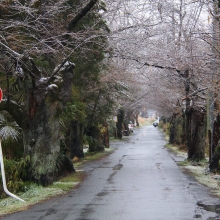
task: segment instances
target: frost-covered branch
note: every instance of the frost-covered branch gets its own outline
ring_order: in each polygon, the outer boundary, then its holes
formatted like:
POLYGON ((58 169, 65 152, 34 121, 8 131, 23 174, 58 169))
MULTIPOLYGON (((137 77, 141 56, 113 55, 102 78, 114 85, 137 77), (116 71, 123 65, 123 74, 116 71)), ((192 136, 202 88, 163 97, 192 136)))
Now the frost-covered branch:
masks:
POLYGON ((23 55, 20 54, 13 50, 9 47, 0 41, 0 45, 4 47, 13 57, 21 59, 19 58, 22 58, 23 55))
POLYGON ((68 25, 68 30, 71 31, 82 18, 87 14, 98 1, 99 0, 90 0, 86 6, 79 11, 75 17, 71 19, 68 25))

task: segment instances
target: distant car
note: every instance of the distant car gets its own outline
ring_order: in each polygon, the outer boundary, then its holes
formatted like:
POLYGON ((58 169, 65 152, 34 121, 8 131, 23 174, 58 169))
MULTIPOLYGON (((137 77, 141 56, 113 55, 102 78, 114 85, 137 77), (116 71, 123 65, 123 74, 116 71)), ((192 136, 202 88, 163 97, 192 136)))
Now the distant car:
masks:
POLYGON ((153 125, 155 127, 159 126, 158 125, 158 122, 154 122, 153 125))

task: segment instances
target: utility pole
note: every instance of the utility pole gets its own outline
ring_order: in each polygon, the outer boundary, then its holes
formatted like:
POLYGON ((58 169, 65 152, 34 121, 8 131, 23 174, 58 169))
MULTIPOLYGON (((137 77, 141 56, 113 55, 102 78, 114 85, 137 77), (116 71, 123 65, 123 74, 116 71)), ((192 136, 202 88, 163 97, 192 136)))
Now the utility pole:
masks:
MULTIPOLYGON (((213 55, 212 64, 212 82, 214 79, 214 75, 218 74, 217 73, 217 69, 216 60, 218 57, 218 55, 216 49, 218 48, 219 40, 219 20, 214 16, 218 14, 219 14, 219 7, 220 5, 219 0, 213 0, 213 13, 214 13, 212 21, 212 36, 213 40, 212 41, 212 51, 213 55)), ((207 112, 207 126, 209 141, 209 163, 212 160, 214 152, 213 140, 214 120, 214 103, 213 92, 215 91, 209 91, 208 95, 207 112)))

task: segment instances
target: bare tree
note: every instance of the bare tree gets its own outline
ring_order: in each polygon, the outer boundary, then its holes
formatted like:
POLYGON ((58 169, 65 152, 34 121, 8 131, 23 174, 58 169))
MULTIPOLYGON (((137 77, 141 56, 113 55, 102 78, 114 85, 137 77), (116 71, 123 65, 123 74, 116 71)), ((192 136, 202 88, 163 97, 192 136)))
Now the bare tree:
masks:
MULTIPOLYGON (((177 1, 121 1, 108 2, 111 13, 107 18, 112 28, 112 34, 111 38, 114 49, 114 55, 113 60, 119 62, 118 60, 129 60, 127 68, 136 74, 137 83, 140 78, 145 78, 145 85, 139 94, 148 94, 142 99, 150 106, 154 106, 163 115, 167 115, 166 111, 174 112, 186 112, 186 135, 189 159, 200 159, 204 157, 204 144, 196 147, 195 143, 197 139, 196 135, 202 123, 196 123, 196 119, 192 116, 192 111, 202 116, 201 120, 205 120, 206 104, 206 97, 207 87, 211 87, 211 76, 207 73, 211 70, 209 64, 209 57, 210 47, 201 37, 201 33, 209 29, 202 29, 204 22, 203 14, 206 9, 204 3, 200 1, 181 0, 177 1), (117 11, 113 10, 117 7, 117 11)), ((202 139, 199 143, 204 143, 205 136, 205 129, 203 132, 202 139)))

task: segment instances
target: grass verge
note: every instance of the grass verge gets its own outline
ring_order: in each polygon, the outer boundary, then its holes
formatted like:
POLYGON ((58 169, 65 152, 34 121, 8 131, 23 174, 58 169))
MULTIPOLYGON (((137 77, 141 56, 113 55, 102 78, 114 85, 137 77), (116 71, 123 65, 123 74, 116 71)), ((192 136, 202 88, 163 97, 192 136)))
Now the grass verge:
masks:
POLYGON ((112 153, 114 149, 108 148, 104 150, 106 151, 95 153, 85 153, 85 158, 81 159, 74 163, 74 165, 76 172, 62 178, 58 181, 53 183, 53 184, 46 187, 41 186, 33 183, 29 183, 27 187, 25 192, 15 194, 26 201, 24 202, 19 201, 10 197, 4 199, 0 199, 0 217, 7 214, 28 209, 30 207, 35 204, 40 203, 53 198, 67 194, 71 190, 75 188, 86 178, 86 174, 83 170, 83 165, 89 161, 93 161, 100 160, 112 153))
MULTIPOLYGON (((218 196, 220 199, 220 175, 217 173, 209 173, 208 170, 208 160, 204 160, 197 162, 190 161, 186 160, 177 163, 183 172, 184 173, 186 173, 194 177, 198 182, 199 183, 209 188, 210 188, 212 194, 218 196)), ((177 149, 179 148, 170 144, 168 144, 165 146, 178 156, 182 156, 186 158, 187 158, 187 152, 177 149)))

